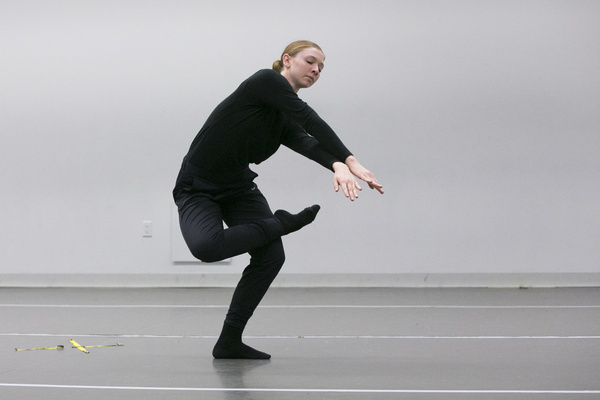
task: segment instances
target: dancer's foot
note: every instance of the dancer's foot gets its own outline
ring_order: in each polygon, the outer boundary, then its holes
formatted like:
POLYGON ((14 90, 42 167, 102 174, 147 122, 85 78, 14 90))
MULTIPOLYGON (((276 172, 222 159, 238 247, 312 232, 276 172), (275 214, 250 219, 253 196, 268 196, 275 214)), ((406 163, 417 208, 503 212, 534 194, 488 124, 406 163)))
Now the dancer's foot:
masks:
POLYGON ((282 224, 284 232, 283 235, 289 234, 298 230, 314 221, 318 212, 320 209, 320 205, 314 205, 306 208, 297 214, 292 214, 284 210, 278 210, 274 213, 274 217, 282 224))
POLYGON ((226 344, 217 342, 213 350, 212 354, 215 359, 270 359, 271 355, 257 350, 250 347, 240 341, 236 343, 226 343, 226 344))
POLYGON ((224 324, 219 338, 213 350, 212 354, 215 359, 268 359, 272 358, 269 354, 262 352, 244 344, 241 340, 243 329, 238 327, 227 324, 224 324))

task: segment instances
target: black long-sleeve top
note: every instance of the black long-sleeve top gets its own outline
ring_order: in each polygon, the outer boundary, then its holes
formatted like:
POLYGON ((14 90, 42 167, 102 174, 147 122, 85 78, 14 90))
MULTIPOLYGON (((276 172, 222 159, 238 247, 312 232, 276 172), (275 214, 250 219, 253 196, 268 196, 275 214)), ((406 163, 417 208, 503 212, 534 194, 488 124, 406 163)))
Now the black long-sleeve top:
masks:
POLYGON ((334 162, 343 161, 352 154, 345 146, 326 122, 320 118, 314 110, 298 97, 285 77, 273 70, 264 69, 257 72, 246 80, 228 97, 215 108, 191 144, 186 160, 195 166, 204 179, 215 182, 224 181, 243 175, 250 163, 259 164, 274 154, 281 144, 317 162, 330 170, 334 162))

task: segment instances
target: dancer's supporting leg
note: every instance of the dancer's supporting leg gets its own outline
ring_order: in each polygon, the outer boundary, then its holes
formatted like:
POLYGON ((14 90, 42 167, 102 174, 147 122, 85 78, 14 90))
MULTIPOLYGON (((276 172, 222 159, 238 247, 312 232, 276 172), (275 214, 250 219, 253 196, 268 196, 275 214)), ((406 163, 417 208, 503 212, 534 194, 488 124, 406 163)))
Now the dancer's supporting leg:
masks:
POLYGON ((242 277, 235 290, 223 327, 221 334, 213 350, 213 357, 218 358, 263 359, 269 359, 270 355, 251 348, 242 342, 242 334, 247 322, 252 315, 283 265, 285 257, 281 239, 277 239, 264 247, 250 251, 251 257, 250 263, 243 273, 242 277))
MULTIPOLYGON (((269 359, 270 355, 251 348, 242 342, 242 335, 244 328, 284 263, 285 257, 282 241, 280 237, 276 237, 264 245, 247 250, 251 257, 249 265, 245 269, 232 297, 231 303, 219 338, 213 350, 213 357, 220 358, 269 359)), ((238 197, 222 204, 222 209, 224 220, 229 227, 234 228, 254 223, 259 219, 261 226, 271 227, 275 224, 278 234, 285 234, 283 224, 274 217, 266 199, 258 189, 255 187, 242 197, 238 197)))

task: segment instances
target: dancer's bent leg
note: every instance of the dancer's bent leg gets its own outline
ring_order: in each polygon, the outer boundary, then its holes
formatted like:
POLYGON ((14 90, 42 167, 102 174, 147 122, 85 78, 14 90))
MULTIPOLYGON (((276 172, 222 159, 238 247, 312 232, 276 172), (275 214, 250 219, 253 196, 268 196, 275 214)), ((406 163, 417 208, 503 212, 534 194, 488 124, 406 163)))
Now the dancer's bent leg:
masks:
MULTIPOLYGON (((223 220, 227 221, 227 213, 230 206, 227 201, 215 201, 209 196, 198 193, 189 196, 178 203, 181 231, 189 249, 195 257, 205 262, 215 262, 248 252, 253 249, 261 247, 285 235, 300 229, 314 220, 319 209, 318 205, 308 207, 297 214, 292 214, 280 209, 273 216, 261 193, 257 189, 241 199, 251 208, 257 208, 266 205, 268 213, 258 214, 251 214, 252 218, 242 221, 236 220, 235 224, 228 223, 229 228, 224 228, 223 220)), ((242 215, 245 210, 238 210, 242 215)), ((241 203, 236 199, 235 204, 241 203)))
POLYGON ((180 202, 179 209, 180 228, 187 245, 193 255, 200 260, 206 262, 215 262, 247 252, 251 249, 260 247, 277 238, 277 234, 281 229, 281 225, 272 218, 264 221, 257 220, 224 229, 223 220, 222 204, 202 194, 194 194, 185 199, 185 202, 180 202))

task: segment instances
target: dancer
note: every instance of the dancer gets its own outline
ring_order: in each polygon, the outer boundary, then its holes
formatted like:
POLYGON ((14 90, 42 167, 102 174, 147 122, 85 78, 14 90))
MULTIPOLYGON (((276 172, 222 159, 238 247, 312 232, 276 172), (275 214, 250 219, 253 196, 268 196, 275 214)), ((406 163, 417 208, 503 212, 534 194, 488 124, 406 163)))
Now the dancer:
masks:
POLYGON ((296 41, 287 46, 280 59, 274 63, 272 69, 260 70, 248 78, 228 97, 216 107, 193 141, 183 161, 173 193, 178 209, 182 234, 192 254, 203 262, 215 262, 248 252, 251 258, 235 290, 218 340, 213 350, 213 358, 269 359, 270 355, 247 346, 242 341, 242 333, 249 319, 280 270, 285 258, 281 237, 298 230, 311 223, 321 208, 317 205, 308 207, 296 214, 279 209, 273 214, 266 200, 253 181, 258 175, 249 169, 249 163, 258 164, 272 155, 282 144, 333 171, 334 190, 342 192, 353 202, 361 189, 356 177, 366 182, 370 188, 383 193, 383 189, 371 172, 362 166, 333 131, 297 94, 300 89, 312 86, 319 78, 324 65, 325 56, 319 46, 309 41, 296 41))

